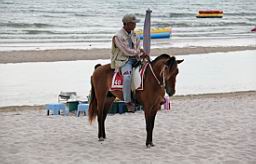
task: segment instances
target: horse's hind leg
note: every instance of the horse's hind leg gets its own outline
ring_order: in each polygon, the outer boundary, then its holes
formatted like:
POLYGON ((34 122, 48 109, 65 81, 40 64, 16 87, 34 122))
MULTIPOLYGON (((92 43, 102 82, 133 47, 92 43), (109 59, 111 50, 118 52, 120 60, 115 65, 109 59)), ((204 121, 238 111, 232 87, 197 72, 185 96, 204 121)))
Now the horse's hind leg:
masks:
POLYGON ((103 130, 103 134, 102 135, 104 139, 106 138, 105 127, 105 121, 109 110, 112 105, 113 101, 114 101, 115 97, 107 97, 104 105, 103 118, 103 128, 102 126, 103 130))
POLYGON ((98 135, 99 141, 104 141, 104 137, 103 134, 105 133, 104 124, 104 101, 100 102, 102 103, 98 103, 97 110, 98 114, 97 112, 98 126, 98 135))
POLYGON ((115 98, 113 97, 108 97, 105 99, 105 103, 103 104, 102 103, 99 105, 99 109, 104 109, 102 110, 97 110, 99 111, 97 115, 98 115, 98 135, 99 141, 104 141, 105 137, 106 139, 105 126, 105 121, 108 111, 112 104, 115 98), (102 108, 100 105, 103 105, 102 108))

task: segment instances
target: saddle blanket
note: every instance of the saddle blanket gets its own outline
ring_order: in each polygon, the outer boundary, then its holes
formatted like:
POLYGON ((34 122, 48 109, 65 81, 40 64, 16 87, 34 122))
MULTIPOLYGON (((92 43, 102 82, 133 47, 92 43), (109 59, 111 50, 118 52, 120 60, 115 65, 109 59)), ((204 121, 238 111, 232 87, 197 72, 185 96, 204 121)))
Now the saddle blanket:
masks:
MULTIPOLYGON (((146 68, 148 65, 148 63, 145 64, 141 66, 143 67, 139 67, 133 68, 132 75, 132 82, 131 87, 132 91, 139 90, 143 90, 143 78, 146 68)), ((110 91, 118 90, 122 90, 123 86, 123 77, 120 71, 116 72, 114 72, 114 74, 112 78, 112 82, 111 86, 110 91)))

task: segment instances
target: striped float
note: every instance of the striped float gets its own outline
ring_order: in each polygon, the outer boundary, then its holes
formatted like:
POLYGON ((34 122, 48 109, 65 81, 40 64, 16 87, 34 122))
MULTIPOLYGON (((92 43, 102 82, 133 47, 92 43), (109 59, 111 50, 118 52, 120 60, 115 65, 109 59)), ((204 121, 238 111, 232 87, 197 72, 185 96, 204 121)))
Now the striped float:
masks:
MULTIPOLYGON (((171 34, 171 28, 169 27, 166 27, 162 28, 152 28, 151 31, 151 39, 157 39, 166 38, 170 38, 171 34)), ((135 33, 141 38, 139 39, 143 39, 143 30, 141 29, 137 30, 135 30, 135 33)))

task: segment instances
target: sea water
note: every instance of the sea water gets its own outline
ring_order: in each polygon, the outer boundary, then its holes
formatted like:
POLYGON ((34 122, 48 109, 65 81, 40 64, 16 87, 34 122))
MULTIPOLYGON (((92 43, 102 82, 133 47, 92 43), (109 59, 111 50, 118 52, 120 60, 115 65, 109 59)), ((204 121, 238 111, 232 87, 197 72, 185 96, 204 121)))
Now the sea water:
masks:
POLYGON ((125 13, 134 13, 141 21, 137 24, 137 28, 142 28, 146 11, 149 7, 153 11, 151 21, 152 27, 161 27, 172 26, 172 35, 170 39, 160 39, 152 40, 152 48, 167 47, 211 46, 256 45, 256 34, 250 31, 256 24, 256 5, 255 0, 220 0, 216 1, 208 0, 196 0, 198 1, 187 0, 88 0, 0 0, 0 51, 13 50, 27 50, 56 49, 77 48, 81 49, 86 48, 111 48, 111 39, 114 33, 122 27, 121 19, 125 13), (199 10, 217 10, 224 10, 224 18, 207 18, 201 19, 195 17, 199 10))

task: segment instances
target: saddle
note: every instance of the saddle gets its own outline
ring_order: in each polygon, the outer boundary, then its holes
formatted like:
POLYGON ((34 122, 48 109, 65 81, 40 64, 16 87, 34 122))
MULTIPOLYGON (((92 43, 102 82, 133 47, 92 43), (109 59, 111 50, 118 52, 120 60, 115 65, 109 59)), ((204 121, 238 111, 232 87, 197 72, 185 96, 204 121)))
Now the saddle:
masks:
MULTIPOLYGON (((132 91, 139 90, 143 90, 143 77, 146 69, 148 65, 148 63, 146 63, 144 64, 133 68, 132 73, 132 82, 131 87, 132 91)), ((116 72, 115 71, 112 78, 112 82, 111 86, 110 91, 120 90, 121 91, 123 87, 123 77, 120 71, 116 72)))

